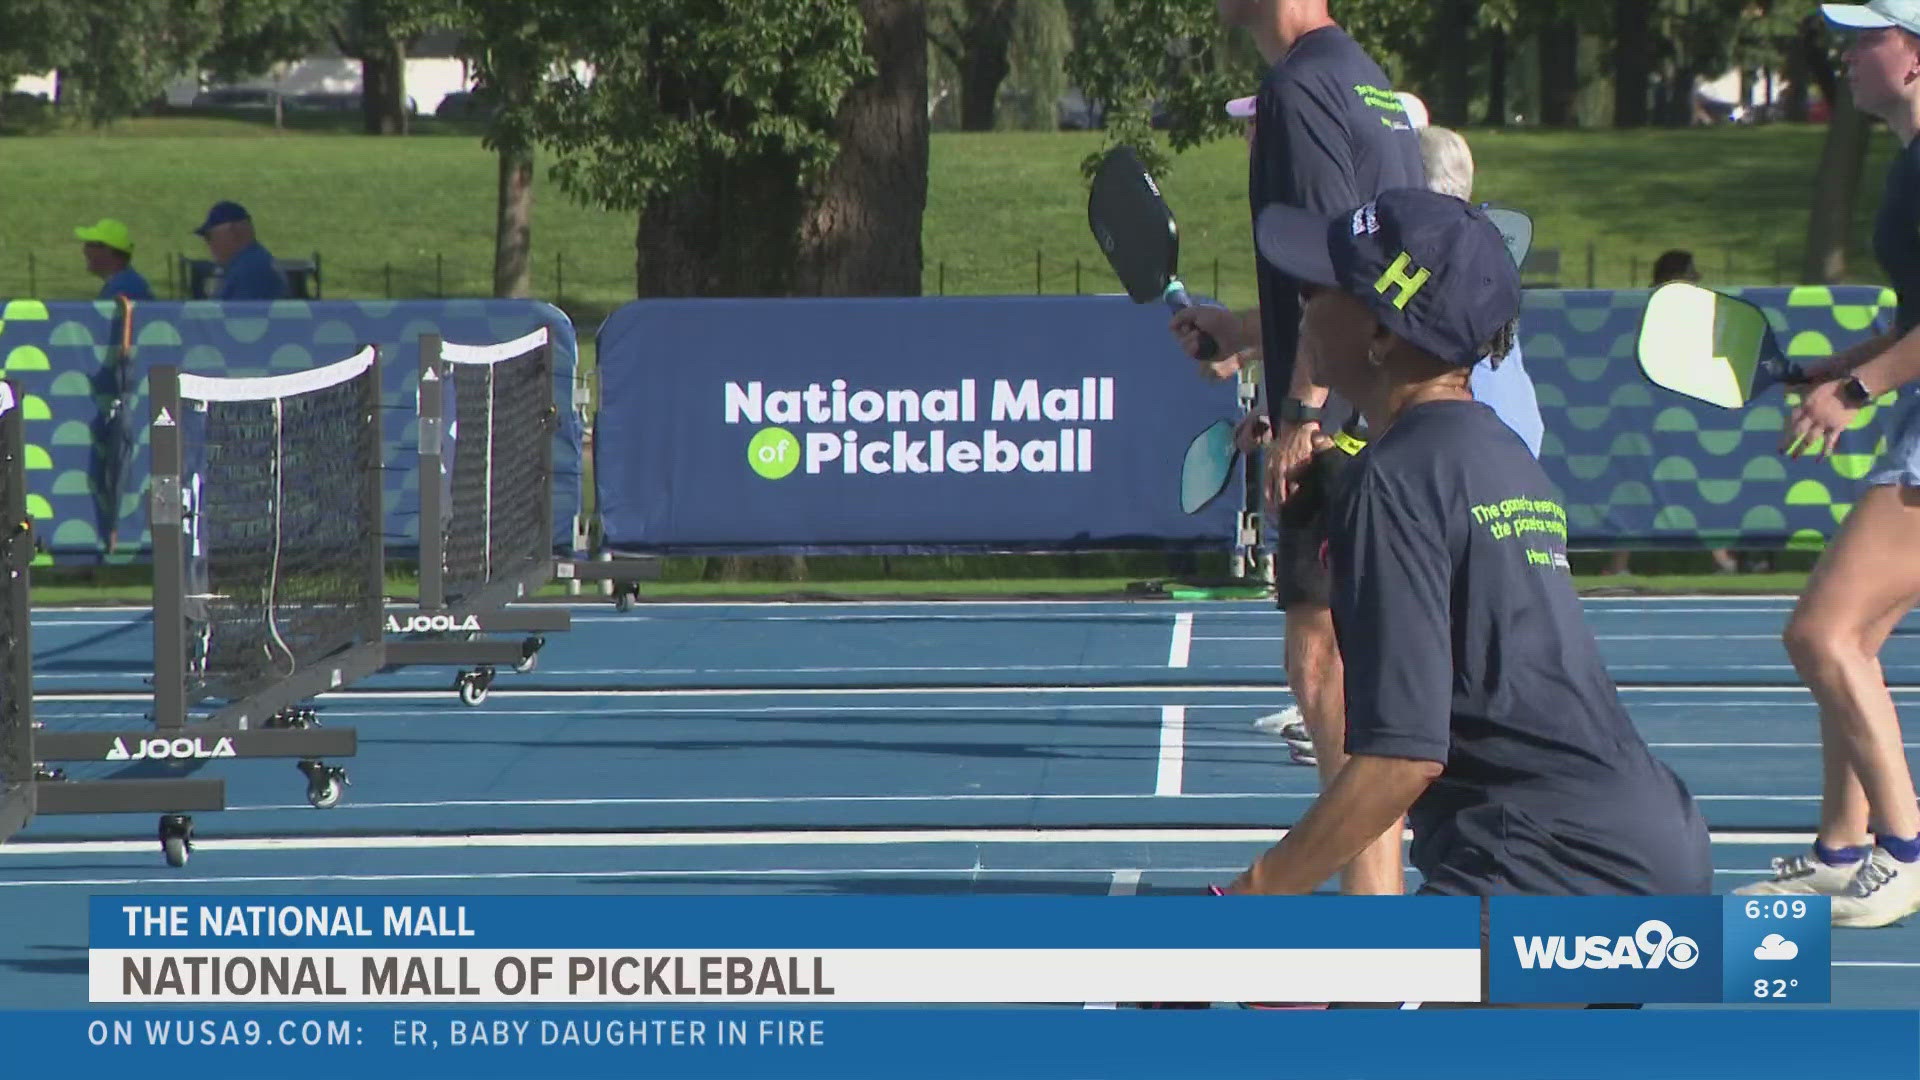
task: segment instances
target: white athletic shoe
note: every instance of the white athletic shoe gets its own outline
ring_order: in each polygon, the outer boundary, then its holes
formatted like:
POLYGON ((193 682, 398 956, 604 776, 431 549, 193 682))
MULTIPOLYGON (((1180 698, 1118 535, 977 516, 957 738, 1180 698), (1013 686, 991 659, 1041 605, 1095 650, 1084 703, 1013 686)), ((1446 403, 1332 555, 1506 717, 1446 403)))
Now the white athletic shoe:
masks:
POLYGON ((1862 862, 1836 866, 1825 863, 1809 852, 1772 860, 1773 877, 1734 889, 1737 895, 1815 895, 1838 896, 1847 891, 1862 868, 1862 862))
POLYGON ((1876 846, 1846 891, 1832 899, 1832 926, 1851 928, 1875 928, 1890 925, 1920 911, 1920 864, 1900 862, 1883 848, 1876 846))
POLYGON ((1276 735, 1286 742, 1295 763, 1309 765, 1318 764, 1312 737, 1297 706, 1290 706, 1283 711, 1258 718, 1254 723, 1255 730, 1267 734, 1276 735))

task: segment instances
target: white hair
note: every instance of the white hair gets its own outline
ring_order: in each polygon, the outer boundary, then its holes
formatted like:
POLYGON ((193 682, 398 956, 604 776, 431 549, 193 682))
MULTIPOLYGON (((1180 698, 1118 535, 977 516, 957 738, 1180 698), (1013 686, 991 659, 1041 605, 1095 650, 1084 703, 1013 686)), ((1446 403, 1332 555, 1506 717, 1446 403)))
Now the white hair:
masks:
POLYGON ((1429 190, 1470 201, 1475 171, 1472 155, 1465 138, 1449 128, 1428 126, 1418 130, 1429 190))

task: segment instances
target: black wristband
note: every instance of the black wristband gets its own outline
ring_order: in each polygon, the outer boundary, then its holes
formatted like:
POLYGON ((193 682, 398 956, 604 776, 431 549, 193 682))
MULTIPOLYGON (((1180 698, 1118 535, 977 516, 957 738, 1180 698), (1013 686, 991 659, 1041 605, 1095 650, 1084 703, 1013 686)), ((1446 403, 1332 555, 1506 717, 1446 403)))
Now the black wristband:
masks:
POLYGON ((1280 403, 1279 416, 1282 421, 1295 423, 1320 420, 1324 411, 1320 408, 1308 405, 1298 399, 1286 398, 1280 403))

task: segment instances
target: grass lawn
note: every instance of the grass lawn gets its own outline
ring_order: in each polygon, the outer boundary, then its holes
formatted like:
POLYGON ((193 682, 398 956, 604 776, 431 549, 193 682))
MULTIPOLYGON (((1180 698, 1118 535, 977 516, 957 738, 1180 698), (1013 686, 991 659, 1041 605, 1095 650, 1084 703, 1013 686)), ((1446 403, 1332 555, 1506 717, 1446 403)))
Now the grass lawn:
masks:
MULTIPOLYGON (((0 139, 0 295, 26 295, 31 255, 33 292, 45 299, 90 297, 97 285, 82 270, 71 228, 107 215, 127 219, 141 245, 137 264, 160 283, 173 253, 205 254, 191 230, 217 198, 239 199, 255 213, 266 245, 284 256, 321 254, 326 294, 335 297, 485 295, 490 289, 495 166, 472 129, 423 121, 412 138, 372 138, 323 127, 278 131, 254 121, 169 116, 124 122, 99 133, 84 129, 0 139)), ((1642 285, 1655 255, 1672 246, 1695 250, 1711 284, 1772 284, 1797 265, 1823 130, 1810 125, 1617 132, 1470 131, 1479 167, 1478 197, 1524 208, 1536 217, 1535 247, 1562 251, 1562 284, 1586 286, 1591 244, 1594 283, 1602 287, 1642 285)), ((1079 162, 1100 140, 1090 133, 936 134, 925 225, 926 291, 977 294, 1035 292, 1055 293, 1117 289, 1086 229, 1079 162)), ((1181 224, 1184 273, 1192 287, 1238 304, 1250 300, 1252 280, 1243 142, 1226 138, 1184 154, 1163 180, 1181 224)), ((534 218, 537 294, 570 310, 588 340, 600 317, 632 295, 634 219, 576 205, 551 184, 537 188, 534 218)), ((1865 240, 1891 142, 1876 136, 1861 194, 1853 269, 1859 280, 1877 280, 1865 240)))

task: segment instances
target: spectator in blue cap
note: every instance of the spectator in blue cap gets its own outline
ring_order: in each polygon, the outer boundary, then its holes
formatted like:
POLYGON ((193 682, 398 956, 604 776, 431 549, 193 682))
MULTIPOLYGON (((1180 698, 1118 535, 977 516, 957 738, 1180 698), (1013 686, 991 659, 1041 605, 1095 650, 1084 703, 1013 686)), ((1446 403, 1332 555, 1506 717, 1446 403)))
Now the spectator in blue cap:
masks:
POLYGON ((221 201, 211 208, 204 223, 195 232, 205 240, 212 257, 223 269, 215 298, 223 301, 283 299, 289 294, 287 281, 274 264, 273 256, 256 238, 252 221, 246 209, 235 202, 221 201))

